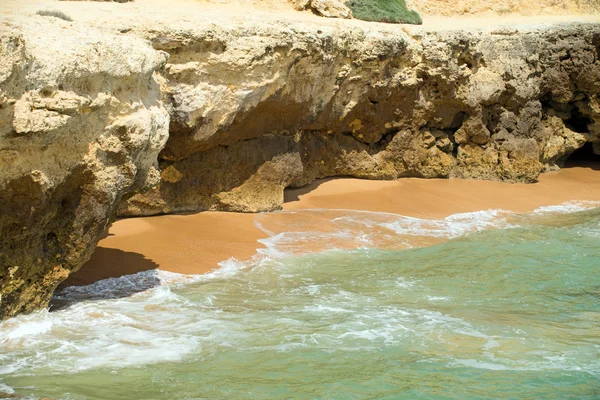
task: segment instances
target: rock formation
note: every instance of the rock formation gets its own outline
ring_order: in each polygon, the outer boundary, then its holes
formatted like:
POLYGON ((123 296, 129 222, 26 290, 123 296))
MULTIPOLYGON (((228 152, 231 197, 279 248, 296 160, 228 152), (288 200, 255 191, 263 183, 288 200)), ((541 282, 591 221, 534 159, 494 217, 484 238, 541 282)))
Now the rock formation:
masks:
POLYGON ((37 17, 26 25, 2 24, 0 37, 0 186, 0 319, 45 307, 55 287, 88 259, 124 195, 157 183, 156 159, 168 136, 168 115, 159 102, 159 87, 153 76, 154 71, 163 66, 167 58, 165 54, 154 50, 142 39, 110 35, 88 29, 77 29, 62 20, 37 17))
POLYGON ((307 10, 324 17, 333 18, 346 18, 344 19, 352 18, 352 11, 340 0, 294 0, 293 2, 295 9, 300 11, 307 10))
POLYGON ((492 179, 532 182, 541 171, 554 168, 585 142, 600 143, 600 24, 581 24, 478 30, 443 30, 325 19, 320 22, 269 21, 250 20, 234 24, 195 23, 184 27, 113 25, 97 28, 56 18, 33 16, 24 21, 4 19, 0 29, 0 259, 0 319, 45 307, 56 285, 88 259, 104 229, 116 215, 131 216, 202 210, 258 211, 278 209, 283 201, 283 189, 328 176, 352 176, 371 179, 394 179, 405 176, 492 179))
POLYGON ((213 29, 178 37, 166 32, 156 32, 150 37, 156 49, 171 53, 164 71, 166 102, 171 117, 170 138, 161 155, 162 182, 148 193, 136 195, 120 207, 121 216, 130 216, 204 210, 224 210, 248 212, 275 210, 282 204, 284 187, 305 185, 315 179, 330 176, 350 176, 372 179, 395 179, 401 177, 450 177, 534 182, 541 171, 555 168, 565 157, 588 141, 599 141, 600 82, 598 58, 600 31, 597 25, 584 24, 541 28, 430 32, 417 28, 403 29, 379 25, 368 29, 322 27, 316 31, 283 28, 235 30, 213 29))

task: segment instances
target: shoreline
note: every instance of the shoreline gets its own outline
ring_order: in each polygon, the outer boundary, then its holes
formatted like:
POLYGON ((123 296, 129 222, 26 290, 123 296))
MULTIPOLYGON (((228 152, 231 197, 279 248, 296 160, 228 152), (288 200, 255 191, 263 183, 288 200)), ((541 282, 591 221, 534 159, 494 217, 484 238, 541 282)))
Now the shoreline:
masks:
POLYGON ((528 213, 540 207, 556 205, 571 201, 600 201, 600 165, 565 168, 559 171, 542 174, 537 183, 529 184, 473 180, 404 178, 393 181, 379 181, 344 178, 321 179, 301 188, 287 189, 282 213, 245 214, 224 212, 203 212, 187 215, 169 215, 118 220, 112 225, 106 238, 101 240, 91 259, 78 271, 70 276, 61 286, 78 286, 90 284, 99 280, 155 269, 184 274, 204 274, 219 268, 219 263, 232 258, 242 261, 249 259, 265 246, 258 241, 270 237, 256 225, 258 216, 264 222, 265 217, 274 224, 285 225, 289 220, 282 219, 290 212, 313 209, 383 212, 421 219, 442 219, 454 214, 493 209, 500 209, 518 213, 528 213))
POLYGON ((333 209, 338 208, 393 213, 415 218, 430 219, 441 219, 453 214, 479 211, 485 209, 502 209, 518 213, 530 212, 540 207, 560 204, 569 201, 587 201, 600 200, 600 165, 572 167, 541 174, 537 183, 512 183, 496 181, 460 179, 439 179, 403 178, 393 181, 375 181, 340 178, 331 179, 326 182, 314 182, 305 188, 287 189, 286 197, 304 196, 298 201, 286 201, 282 209, 291 211, 308 208, 320 208, 333 209), (377 202, 369 198, 374 195, 378 195, 377 202), (516 202, 514 196, 521 196, 516 202))

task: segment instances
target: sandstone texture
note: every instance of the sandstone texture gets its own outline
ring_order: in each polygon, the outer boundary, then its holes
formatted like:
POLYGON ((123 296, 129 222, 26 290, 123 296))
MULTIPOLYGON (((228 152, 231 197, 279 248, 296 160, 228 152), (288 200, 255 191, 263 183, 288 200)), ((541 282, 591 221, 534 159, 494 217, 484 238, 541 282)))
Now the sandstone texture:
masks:
MULTIPOLYGON (((0 319, 45 307, 55 287, 88 259, 102 233, 115 215, 134 216, 207 210, 253 212, 279 209, 285 188, 305 185, 320 177, 343 176, 378 179, 451 177, 533 182, 542 171, 558 168, 571 153, 589 142, 600 153, 600 23, 576 23, 457 29, 432 26, 403 26, 318 17, 308 13, 278 14, 268 18, 259 13, 198 11, 198 2, 184 2, 178 10, 149 5, 156 0, 138 0, 126 4, 53 2, 74 21, 34 15, 48 0, 5 0, 15 8, 0 20, 0 309, 0 319)), ((332 7, 333 1, 305 1, 300 7, 332 7)))
POLYGON ((529 15, 544 15, 585 14, 589 13, 596 14, 600 13, 600 0, 536 0, 538 1, 523 0, 485 1, 479 0, 406 0, 406 4, 411 8, 413 8, 423 15, 465 16, 470 15, 504 15, 508 14, 529 15))
POLYGON ((156 183, 158 178, 157 157, 168 136, 168 115, 159 101, 159 87, 152 74, 166 63, 167 55, 154 50, 143 40, 131 37, 119 37, 87 29, 78 29, 57 18, 35 17, 24 26, 7 22, 2 24, 0 30, 0 177, 0 319, 45 307, 55 287, 88 259, 124 195, 156 183))
POLYGON ((347 7, 343 1, 339 0, 294 0, 293 3, 295 9, 300 11, 307 10, 324 17, 333 18, 352 18, 352 11, 347 7))
POLYGON ((349 176, 371 179, 394 179, 404 177, 448 177, 533 182, 541 172, 558 167, 567 156, 587 142, 599 142, 600 78, 598 55, 600 44, 600 26, 596 24, 571 24, 562 26, 473 30, 432 31, 418 28, 402 29, 381 25, 365 28, 278 26, 248 26, 243 30, 212 27, 187 31, 181 36, 167 30, 148 34, 155 48, 171 55, 163 71, 165 103, 171 115, 169 140, 160 157, 162 182, 148 193, 138 194, 120 206, 120 215, 129 216, 208 210, 251 212, 274 210, 282 204, 284 187, 305 185, 315 179, 332 176, 349 176))

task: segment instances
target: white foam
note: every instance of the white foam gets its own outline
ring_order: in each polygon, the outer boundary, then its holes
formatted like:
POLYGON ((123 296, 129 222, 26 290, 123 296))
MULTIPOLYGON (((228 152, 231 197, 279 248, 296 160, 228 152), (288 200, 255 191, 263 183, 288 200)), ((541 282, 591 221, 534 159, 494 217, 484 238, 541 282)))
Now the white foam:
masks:
POLYGON ((569 201, 559 205, 543 206, 538 208, 533 211, 534 214, 551 213, 562 213, 560 214, 578 212, 600 207, 600 201, 569 201))
POLYGON ((345 313, 352 312, 352 310, 344 308, 319 304, 317 305, 306 306, 303 311, 317 313, 322 313, 326 314, 331 313, 345 313))
POLYGON ((0 333, 0 343, 12 340, 20 339, 27 336, 32 336, 41 334, 46 333, 50 331, 52 327, 52 323, 49 319, 44 319, 40 321, 28 321, 24 323, 15 325, 14 329, 9 329, 5 332, 0 333))
POLYGON ((101 281, 85 286, 67 287, 54 297, 58 304, 66 303, 71 305, 56 312, 44 311, 11 319, 0 324, 0 344, 4 358, 0 358, 0 375, 27 373, 53 365, 53 372, 65 372, 70 373, 100 367, 119 368, 165 362, 177 362, 201 348, 201 342, 215 340, 215 334, 222 345, 236 346, 236 338, 221 331, 226 325, 223 320, 210 320, 219 312, 212 307, 213 296, 209 294, 202 298, 191 301, 173 290, 190 284, 230 278, 251 265, 260 263, 261 259, 257 257, 251 262, 241 262, 232 258, 221 263, 221 268, 205 275, 187 275, 155 270, 101 281), (204 309, 212 310, 210 315, 205 315, 204 309))
POLYGON ((111 367, 116 368, 172 361, 178 361, 198 347, 198 338, 185 332, 185 326, 189 318, 189 313, 178 313, 179 303, 170 292, 169 287, 163 286, 148 292, 143 299, 128 298, 108 301, 80 303, 58 312, 33 314, 24 318, 18 317, 0 326, 0 340, 4 353, 9 356, 10 362, 5 362, 0 370, 0 374, 12 374, 44 368, 44 365, 52 365, 55 372, 74 372, 97 367, 111 367), (182 330, 165 329, 165 326, 176 326, 182 330), (61 360, 56 365, 50 360, 61 360))
POLYGON ((231 277, 238 273, 241 270, 258 261, 254 259, 250 262, 241 262, 234 258, 231 258, 220 263, 220 268, 205 274, 182 274, 159 270, 144 271, 134 274, 122 276, 118 278, 110 278, 93 283, 89 285, 81 286, 73 286, 65 288, 55 294, 55 299, 59 301, 76 302, 88 300, 103 300, 128 297, 147 292, 148 290, 168 285, 181 285, 190 284, 201 281, 206 281, 231 277))
POLYGON ((454 214, 440 220, 430 220, 400 216, 394 221, 380 224, 382 226, 388 228, 401 235, 437 237, 450 239, 459 237, 469 233, 480 231, 492 228, 506 227, 506 217, 510 212, 502 210, 487 210, 475 212, 454 214))
POLYGON ((248 261, 243 262, 233 257, 219 263, 220 268, 202 276, 202 278, 196 280, 207 280, 221 278, 227 278, 232 277, 236 275, 241 271, 250 267, 254 264, 259 263, 261 257, 255 257, 248 261))
POLYGON ((396 281, 396 285, 401 288, 410 290, 415 286, 417 282, 415 281, 409 281, 402 277, 398 277, 396 281))
POLYGON ((446 296, 427 296, 427 299, 432 302, 446 302, 450 300, 450 298, 446 296))
MULTIPOLYGON (((442 219, 424 219, 383 212, 337 209, 307 209, 293 212, 281 211, 276 213, 285 218, 281 218, 275 227, 267 227, 269 214, 265 214, 263 222, 256 222, 256 226, 268 234, 269 238, 258 240, 266 247, 257 251, 265 258, 278 259, 305 254, 311 251, 317 252, 335 249, 358 249, 385 248, 404 249, 425 243, 439 243, 439 239, 454 239, 476 232, 492 229, 507 229, 520 226, 519 219, 509 218, 516 214, 508 210, 492 209, 466 213, 457 213, 442 219), (292 217, 288 222, 285 215, 292 217)), ((520 215, 522 221, 529 215, 560 213, 570 213, 600 207, 600 201, 572 201, 558 205, 541 207, 528 214, 520 215)))
POLYGON ((339 336, 340 340, 349 337, 357 339, 364 339, 368 341, 374 341, 378 340, 383 339, 384 342, 393 342, 395 335, 391 334, 385 330, 368 329, 364 330, 358 331, 353 331, 345 333, 339 336))
POLYGON ((482 349, 485 350, 490 350, 496 348, 500 346, 498 342, 498 341, 493 338, 490 338, 484 346, 482 346, 482 349))
POLYGON ((258 242, 264 245, 265 249, 261 248, 257 250, 258 253, 266 257, 277 258, 284 258, 291 255, 290 253, 279 248, 288 243, 293 242, 292 238, 295 234, 291 232, 282 232, 263 239, 259 239, 258 242))
POLYGON ((472 359, 457 359, 451 364, 456 364, 461 365, 472 368, 497 371, 508 370, 513 369, 506 366, 506 365, 494 363, 480 361, 472 359))
MULTIPOLYGON (((215 301, 219 296, 209 291, 193 301, 178 293, 181 286, 221 279, 227 280, 262 262, 298 254, 305 240, 326 241, 328 237, 343 240, 356 239, 357 246, 376 246, 378 236, 389 231, 390 239, 403 243, 407 236, 420 236, 453 238, 481 230, 510 226, 507 221, 510 211, 490 210, 452 215, 441 220, 427 220, 386 213, 337 210, 329 220, 333 224, 327 232, 307 229, 310 217, 330 216, 332 210, 308 210, 306 225, 274 234, 261 241, 267 248, 260 251, 259 255, 246 263, 233 259, 222 261, 220 269, 205 275, 184 275, 155 270, 102 281, 86 286, 66 288, 56 296, 58 300, 75 303, 68 308, 54 313, 43 312, 11 319, 0 324, 0 374, 31 373, 45 365, 52 365, 56 372, 73 372, 99 367, 121 367, 183 360, 188 354, 196 354, 204 348, 235 347, 264 331, 254 321, 243 318, 229 320, 215 301), (245 323, 254 327, 248 331, 245 323)), ((456 334, 490 339, 463 320, 434 311, 389 307, 367 308, 371 300, 367 295, 340 290, 328 296, 333 287, 311 283, 298 287, 298 294, 317 298, 319 302, 294 310, 283 310, 282 315, 275 318, 273 325, 290 326, 304 322, 296 318, 297 313, 307 314, 316 319, 339 318, 343 321, 332 327, 333 334, 302 334, 302 343, 265 344, 283 349, 314 343, 325 347, 337 340, 348 340, 348 348, 357 345, 351 340, 360 340, 374 343, 358 345, 377 348, 379 342, 403 340, 408 334, 427 340, 438 330, 448 330, 456 334)), ((574 212, 598 206, 600 201, 539 208, 533 213, 574 212)), ((411 290, 418 283, 402 278, 389 282, 400 290, 411 290)), ((479 363, 476 368, 503 368, 495 363, 479 363)), ((431 302, 445 302, 448 297, 428 296, 431 302)), ((497 346, 489 341, 485 351, 497 346)), ((291 271, 283 269, 281 276, 291 271)), ((257 318, 250 313, 247 318, 257 318)), ((469 358, 464 363, 473 363, 469 358)))
MULTIPOLYGON (((460 365, 478 369, 500 371, 504 370, 519 371, 551 371, 555 370, 564 371, 584 371, 596 376, 600 371, 597 364, 592 363, 583 368, 579 365, 573 364, 577 362, 571 358, 560 355, 544 357, 544 360, 538 362, 525 359, 498 359, 492 355, 486 354, 491 359, 487 360, 464 359, 456 358, 448 364, 451 366, 460 365)), ((530 351, 528 355, 534 354, 530 351)))
POLYGON ((0 383, 0 392, 3 393, 14 394, 15 392, 13 388, 9 386, 2 383, 0 383))
POLYGON ((157 333, 129 327, 112 327, 118 330, 117 334, 107 335, 103 338, 94 341, 86 346, 79 346, 78 351, 79 355, 75 357, 70 357, 74 370, 85 370, 98 367, 109 367, 116 368, 128 366, 145 365, 162 362, 171 362, 180 361, 186 355, 192 352, 198 344, 198 339, 188 335, 184 335, 178 338, 171 335, 164 337, 158 337, 157 333))

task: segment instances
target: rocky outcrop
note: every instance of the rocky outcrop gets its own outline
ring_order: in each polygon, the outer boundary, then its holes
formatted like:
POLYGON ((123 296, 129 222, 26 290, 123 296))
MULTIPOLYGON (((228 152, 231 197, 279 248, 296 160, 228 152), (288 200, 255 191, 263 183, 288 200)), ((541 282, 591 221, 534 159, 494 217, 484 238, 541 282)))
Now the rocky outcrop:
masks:
POLYGON ((450 177, 533 182, 543 170, 555 168, 571 153, 585 143, 600 141, 598 122, 600 83, 598 56, 600 45, 600 26, 591 24, 470 31, 429 31, 419 28, 402 29, 381 25, 342 28, 327 26, 312 28, 270 26, 268 30, 250 26, 241 31, 226 28, 191 31, 181 36, 168 31, 150 33, 155 48, 171 54, 163 73, 171 122, 169 142, 161 154, 162 182, 148 193, 136 195, 121 206, 120 215, 130 216, 204 210, 223 210, 251 212, 277 209, 282 204, 284 187, 305 185, 315 179, 330 176, 350 176, 372 179, 394 179, 402 177, 450 177))
POLYGON ((162 24, 140 27, 128 22, 98 22, 98 29, 75 18, 75 22, 30 15, 24 20, 4 20, 0 30, 0 269, 0 319, 44 307, 57 284, 89 258, 99 238, 119 209, 122 217, 198 210, 260 211, 280 208, 285 187, 301 186, 324 176, 352 176, 371 179, 393 179, 409 176, 534 181, 541 171, 555 168, 573 151, 589 141, 600 151, 600 24, 587 24, 479 30, 430 31, 425 28, 323 19, 262 21, 259 17, 230 24, 184 23, 172 29, 162 24))
POLYGON ((295 9, 300 11, 307 10, 312 12, 320 16, 331 18, 346 18, 344 19, 352 18, 352 11, 340 0, 293 0, 293 4, 295 9))
POLYGON ((45 307, 55 287, 88 259, 124 195, 147 188, 158 181, 157 157, 168 136, 168 115, 159 102, 159 86, 153 77, 154 71, 162 67, 168 57, 152 48, 142 39, 112 35, 52 18, 35 16, 24 25, 4 21, 0 29, 0 178, 0 319, 45 307))

